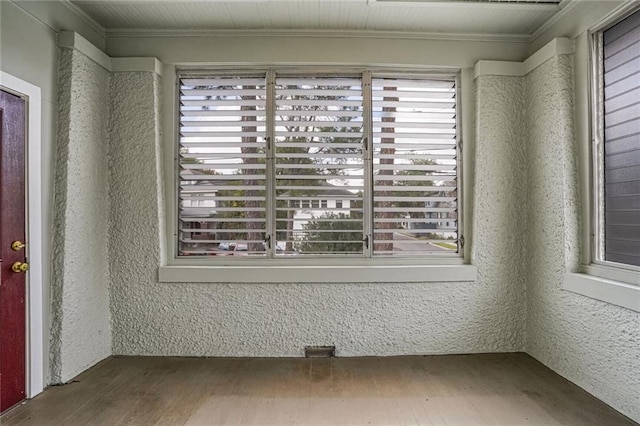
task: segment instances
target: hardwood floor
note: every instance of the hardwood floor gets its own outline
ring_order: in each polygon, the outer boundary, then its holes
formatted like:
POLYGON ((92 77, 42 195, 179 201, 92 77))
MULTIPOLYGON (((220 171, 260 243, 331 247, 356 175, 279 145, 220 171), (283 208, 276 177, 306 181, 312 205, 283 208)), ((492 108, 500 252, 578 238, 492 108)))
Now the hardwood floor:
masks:
POLYGON ((112 357, 83 373, 67 385, 51 387, 34 399, 9 411, 0 420, 3 426, 18 425, 268 425, 599 425, 636 425, 632 421, 559 376, 524 353, 475 355, 313 359, 291 358, 190 358, 156 357, 112 357))

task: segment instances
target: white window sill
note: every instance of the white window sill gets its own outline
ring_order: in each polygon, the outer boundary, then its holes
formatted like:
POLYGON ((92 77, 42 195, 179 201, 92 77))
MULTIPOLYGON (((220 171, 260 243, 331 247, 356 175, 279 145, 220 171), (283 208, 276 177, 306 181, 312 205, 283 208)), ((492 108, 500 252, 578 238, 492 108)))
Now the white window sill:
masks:
POLYGON ((566 273, 562 288, 565 290, 635 311, 640 313, 640 272, 631 271, 597 265, 589 265, 582 268, 582 273, 566 273))
POLYGON ((477 272, 475 265, 276 265, 272 266, 258 265, 216 266, 190 266, 160 266, 159 271, 159 282, 202 283, 355 283, 462 282, 475 281, 477 272))

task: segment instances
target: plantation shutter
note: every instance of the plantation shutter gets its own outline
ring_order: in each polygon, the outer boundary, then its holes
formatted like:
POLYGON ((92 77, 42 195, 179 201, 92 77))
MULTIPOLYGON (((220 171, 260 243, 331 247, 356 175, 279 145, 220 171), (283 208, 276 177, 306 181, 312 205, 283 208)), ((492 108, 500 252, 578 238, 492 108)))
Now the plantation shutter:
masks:
POLYGON ((363 205, 364 183, 363 138, 363 101, 362 84, 360 78, 308 77, 295 78, 283 76, 276 78, 275 97, 275 175, 277 255, 339 255, 344 254, 363 255, 363 205))
POLYGON ((603 33, 604 59, 604 181, 605 260, 640 266, 640 12, 637 12, 603 33))
POLYGON ((255 76, 205 78, 196 76, 180 78, 179 95, 180 108, 179 169, 179 249, 179 255, 186 255, 263 254, 266 235, 266 190, 265 139, 266 133, 265 118, 266 89, 265 75, 255 76), (228 253, 219 250, 219 246, 227 248, 228 253))
POLYGON ((457 154, 456 119, 456 93, 455 80, 439 80, 388 78, 381 77, 372 79, 373 130, 373 230, 374 236, 373 255, 449 254, 458 250, 457 212, 457 154))

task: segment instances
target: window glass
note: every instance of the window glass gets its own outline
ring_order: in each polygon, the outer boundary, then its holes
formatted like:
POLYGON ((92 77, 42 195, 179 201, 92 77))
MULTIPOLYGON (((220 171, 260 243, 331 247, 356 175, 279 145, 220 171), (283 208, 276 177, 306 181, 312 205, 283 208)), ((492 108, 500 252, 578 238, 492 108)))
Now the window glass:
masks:
POLYGON ((178 213, 178 256, 242 256, 247 257, 392 256, 459 255, 459 147, 457 123, 456 81, 453 77, 427 78, 368 73, 345 75, 292 75, 265 70, 261 73, 228 76, 211 73, 179 74, 178 213))
POLYGON ((636 12, 602 33, 603 60, 602 67, 603 98, 602 111, 604 123, 603 165, 604 172, 603 224, 604 260, 631 265, 640 266, 640 12, 636 12))

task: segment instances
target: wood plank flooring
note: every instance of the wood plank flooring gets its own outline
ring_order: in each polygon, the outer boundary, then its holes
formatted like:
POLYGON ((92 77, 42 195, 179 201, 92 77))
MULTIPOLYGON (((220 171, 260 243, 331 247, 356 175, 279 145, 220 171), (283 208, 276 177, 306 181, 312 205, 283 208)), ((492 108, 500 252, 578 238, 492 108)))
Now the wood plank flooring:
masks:
POLYGON ((15 408, 0 418, 2 426, 51 425, 637 425, 630 420, 548 369, 525 353, 473 355, 311 359, 292 358, 191 358, 155 357, 112 357, 83 373, 67 385, 51 387, 34 399, 15 408))

